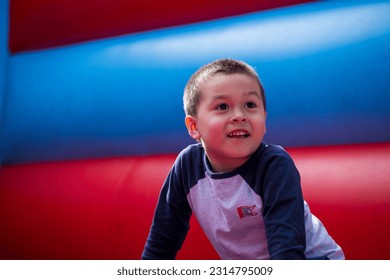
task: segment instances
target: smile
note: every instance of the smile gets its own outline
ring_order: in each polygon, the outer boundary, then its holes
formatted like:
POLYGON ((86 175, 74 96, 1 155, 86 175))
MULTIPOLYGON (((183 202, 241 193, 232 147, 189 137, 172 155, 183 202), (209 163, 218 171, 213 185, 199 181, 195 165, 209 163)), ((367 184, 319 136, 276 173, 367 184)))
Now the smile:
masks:
POLYGON ((239 130, 238 131, 234 131, 228 134, 228 137, 231 138, 245 138, 249 137, 249 133, 247 131, 239 130))

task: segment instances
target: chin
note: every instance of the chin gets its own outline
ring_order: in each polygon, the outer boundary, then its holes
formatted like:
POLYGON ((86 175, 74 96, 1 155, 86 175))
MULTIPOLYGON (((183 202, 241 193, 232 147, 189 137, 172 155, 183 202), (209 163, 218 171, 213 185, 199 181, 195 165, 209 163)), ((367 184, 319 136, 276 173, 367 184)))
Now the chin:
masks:
POLYGON ((241 151, 237 152, 237 151, 230 153, 231 158, 237 159, 238 160, 242 160, 247 159, 255 152, 251 150, 249 151, 241 151))

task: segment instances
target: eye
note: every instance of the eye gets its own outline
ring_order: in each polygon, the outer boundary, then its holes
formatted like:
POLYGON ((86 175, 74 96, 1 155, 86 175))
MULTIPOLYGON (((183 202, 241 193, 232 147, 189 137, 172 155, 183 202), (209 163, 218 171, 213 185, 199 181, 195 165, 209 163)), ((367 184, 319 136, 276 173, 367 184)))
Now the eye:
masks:
POLYGON ((258 106, 253 102, 247 102, 246 105, 246 107, 252 109, 252 108, 256 108, 258 106))
POLYGON ((219 110, 226 110, 230 107, 225 103, 218 105, 216 109, 219 110))

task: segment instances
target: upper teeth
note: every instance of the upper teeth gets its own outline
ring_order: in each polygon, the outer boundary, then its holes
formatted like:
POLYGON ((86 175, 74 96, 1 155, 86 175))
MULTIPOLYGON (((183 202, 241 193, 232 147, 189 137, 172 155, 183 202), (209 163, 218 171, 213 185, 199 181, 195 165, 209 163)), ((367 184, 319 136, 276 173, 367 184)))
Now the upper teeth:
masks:
POLYGON ((241 131, 235 131, 231 133, 230 132, 229 136, 246 136, 247 134, 247 132, 241 131))

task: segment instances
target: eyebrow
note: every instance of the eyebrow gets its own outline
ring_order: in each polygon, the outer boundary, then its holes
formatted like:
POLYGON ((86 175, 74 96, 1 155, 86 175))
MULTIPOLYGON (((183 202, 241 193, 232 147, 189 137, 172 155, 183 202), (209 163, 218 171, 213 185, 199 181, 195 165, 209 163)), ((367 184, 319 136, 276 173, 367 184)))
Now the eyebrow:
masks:
POLYGON ((230 97, 227 95, 216 95, 218 96, 213 96, 212 99, 212 101, 223 99, 226 99, 230 97))
MULTIPOLYGON (((226 99, 230 97, 230 95, 222 95, 224 94, 220 95, 214 96, 212 98, 212 101, 223 99, 226 99)), ((245 97, 254 95, 261 99, 261 97, 258 92, 254 91, 250 91, 245 93, 244 94, 245 97)))

